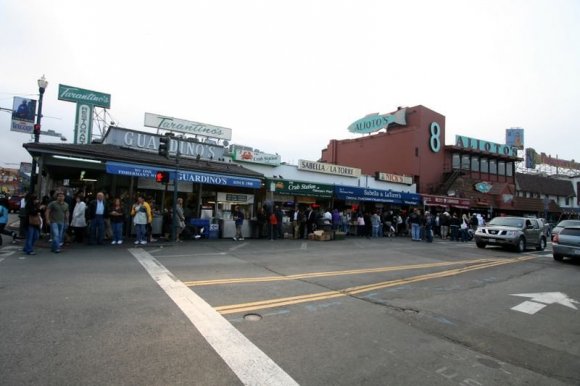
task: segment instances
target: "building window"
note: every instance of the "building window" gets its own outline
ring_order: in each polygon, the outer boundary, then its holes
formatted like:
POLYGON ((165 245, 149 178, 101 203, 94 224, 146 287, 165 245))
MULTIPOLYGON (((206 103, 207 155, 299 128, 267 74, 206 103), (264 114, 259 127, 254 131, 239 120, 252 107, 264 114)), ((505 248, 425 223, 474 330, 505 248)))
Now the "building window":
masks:
POLYGON ((489 173, 489 168, 488 159, 486 158, 481 158, 480 165, 480 169, 481 173, 489 173))
POLYGON ((570 201, 569 197, 566 197, 565 200, 565 206, 569 206, 570 205, 570 201))
POLYGON ((470 159, 469 155, 463 155, 462 158, 461 165, 461 169, 468 170, 470 169, 470 159))
POLYGON ((502 176, 505 176, 506 174, 506 163, 503 161, 499 161, 498 164, 498 174, 502 176))
POLYGON ((471 170, 477 172, 479 172, 479 158, 475 156, 472 156, 471 161, 471 170))
POLYGON ((514 163, 512 162, 507 162, 506 165, 506 175, 511 177, 512 176, 513 176, 514 163))
POLYGON ((489 162, 489 173, 492 174, 497 174, 497 165, 496 160, 491 159, 489 162))
POLYGON ((460 156, 458 153, 454 153, 453 155, 452 153, 452 169, 460 169, 460 156))

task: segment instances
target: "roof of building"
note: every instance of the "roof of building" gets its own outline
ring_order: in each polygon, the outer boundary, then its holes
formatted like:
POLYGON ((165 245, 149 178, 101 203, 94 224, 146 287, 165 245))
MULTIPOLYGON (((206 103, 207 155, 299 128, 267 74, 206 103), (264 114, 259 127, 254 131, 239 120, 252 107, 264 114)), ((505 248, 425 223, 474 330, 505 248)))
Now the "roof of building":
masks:
POLYGON ((572 197, 576 196, 571 180, 565 180, 539 175, 532 174, 516 173, 516 186, 518 191, 523 192, 537 193, 545 195, 564 197, 572 197))
MULTIPOLYGON (((69 144, 47 143, 27 143, 23 145, 31 154, 40 154, 45 153, 56 155, 87 158, 104 161, 109 161, 124 162, 143 165, 150 165, 168 168, 175 168, 175 158, 168 159, 153 152, 139 151, 120 147, 115 145, 95 144, 69 144)), ((187 170, 257 178, 263 178, 262 174, 248 169, 238 164, 227 162, 220 162, 203 159, 200 160, 182 157, 179 161, 180 169, 187 170)))

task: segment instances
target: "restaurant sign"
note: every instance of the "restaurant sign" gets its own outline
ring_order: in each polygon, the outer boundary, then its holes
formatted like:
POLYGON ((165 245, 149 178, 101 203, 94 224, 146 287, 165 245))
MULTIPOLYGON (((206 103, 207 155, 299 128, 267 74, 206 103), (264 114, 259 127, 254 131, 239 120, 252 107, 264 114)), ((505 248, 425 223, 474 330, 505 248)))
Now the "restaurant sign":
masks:
POLYGON ((424 206, 433 206, 452 207, 464 209, 469 209, 471 203, 470 199, 464 199, 452 197, 444 196, 422 195, 423 199, 424 206))
POLYGON ((398 192, 364 188, 355 187, 335 186, 335 198, 348 201, 364 201, 399 204, 410 205, 418 205, 421 200, 421 196, 411 193, 398 192))
POLYGON ((456 135, 455 143, 457 147, 482 151, 493 153, 500 155, 513 157, 517 157, 517 148, 509 146, 486 141, 463 136, 456 135))
POLYGON ((101 107, 106 109, 110 108, 111 100, 111 95, 103 93, 60 84, 58 92, 58 99, 76 103, 76 113, 74 137, 74 144, 90 144, 92 140, 93 113, 94 107, 101 107))
POLYGON ((276 194, 280 194, 292 196, 330 197, 333 195, 334 189, 332 185, 328 185, 315 183, 295 181, 275 179, 266 181, 268 184, 273 185, 273 190, 276 194))
POLYGON ((281 157, 276 154, 258 153, 253 151, 247 150, 238 149, 233 152, 232 157, 236 161, 261 164, 267 165, 276 166, 280 165, 281 161, 281 157))
POLYGON ((157 114, 145 113, 144 126, 172 132, 180 132, 192 135, 197 135, 226 140, 231 140, 232 134, 232 130, 228 128, 192 121, 184 120, 157 114))
POLYGON ((318 162, 303 160, 298 160, 298 169, 313 172, 337 175, 349 177, 359 177, 361 174, 361 169, 338 165, 318 162))
POLYGON ((375 179, 377 180, 395 183, 411 185, 413 184, 413 178, 409 176, 404 176, 387 173, 376 172, 375 175, 375 179))
MULTIPOLYGON (((158 153, 160 136, 153 134, 115 127, 111 127, 103 140, 103 144, 114 145, 125 148, 158 153)), ((205 159, 215 159, 223 157, 224 153, 224 147, 207 143, 192 142, 183 140, 178 141, 171 138, 169 145, 169 155, 175 155, 179 146, 180 157, 194 158, 198 156, 205 159)))

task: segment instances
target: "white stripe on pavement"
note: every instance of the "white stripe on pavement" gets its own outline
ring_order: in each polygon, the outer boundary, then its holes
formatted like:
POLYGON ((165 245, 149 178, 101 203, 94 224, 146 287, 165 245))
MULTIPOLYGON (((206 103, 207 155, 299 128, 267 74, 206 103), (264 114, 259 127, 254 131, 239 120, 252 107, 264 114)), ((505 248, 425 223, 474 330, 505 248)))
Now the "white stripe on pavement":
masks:
POLYGON ((270 358, 235 328, 229 322, 193 291, 185 285, 152 256, 142 249, 128 249, 150 275, 183 312, 206 340, 239 378, 244 385, 299 385, 270 358))

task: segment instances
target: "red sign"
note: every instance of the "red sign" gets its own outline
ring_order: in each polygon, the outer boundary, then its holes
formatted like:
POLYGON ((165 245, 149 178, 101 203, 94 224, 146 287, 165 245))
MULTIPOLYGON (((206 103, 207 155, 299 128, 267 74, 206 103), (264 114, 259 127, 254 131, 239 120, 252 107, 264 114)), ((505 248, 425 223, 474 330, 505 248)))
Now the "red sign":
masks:
POLYGON ((422 195, 423 199, 424 206, 447 206, 454 207, 462 209, 469 209, 471 203, 470 199, 464 199, 452 197, 443 196, 422 195))

